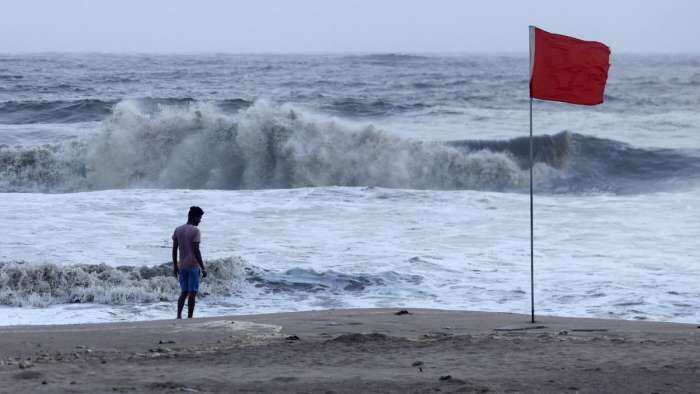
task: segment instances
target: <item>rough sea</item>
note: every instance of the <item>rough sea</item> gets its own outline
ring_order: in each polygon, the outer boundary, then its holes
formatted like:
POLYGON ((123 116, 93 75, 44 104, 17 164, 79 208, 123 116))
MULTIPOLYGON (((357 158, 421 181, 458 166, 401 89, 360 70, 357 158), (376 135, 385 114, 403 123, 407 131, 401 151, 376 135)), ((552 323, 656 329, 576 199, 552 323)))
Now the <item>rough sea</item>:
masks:
MULTIPOLYGON (((420 307, 530 313, 528 60, 526 55, 171 55, 39 54, 0 56, 0 325, 77 323, 174 318, 178 287, 169 263, 172 229, 185 222, 188 206, 199 205, 206 211, 201 226, 203 256, 211 272, 201 288, 197 316, 361 307, 420 307)), ((700 55, 614 55, 604 105, 589 107, 535 101, 534 106, 535 160, 535 298, 537 314, 698 323, 700 311, 700 55)))

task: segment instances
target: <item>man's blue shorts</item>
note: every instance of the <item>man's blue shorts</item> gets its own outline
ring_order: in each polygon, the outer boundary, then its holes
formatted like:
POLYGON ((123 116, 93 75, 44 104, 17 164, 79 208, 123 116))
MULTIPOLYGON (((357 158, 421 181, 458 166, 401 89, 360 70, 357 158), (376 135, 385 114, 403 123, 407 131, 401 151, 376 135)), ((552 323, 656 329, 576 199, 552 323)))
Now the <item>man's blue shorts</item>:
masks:
POLYGON ((179 270, 179 281, 182 292, 198 292, 199 285, 200 281, 200 269, 197 267, 192 267, 188 268, 184 268, 179 270))

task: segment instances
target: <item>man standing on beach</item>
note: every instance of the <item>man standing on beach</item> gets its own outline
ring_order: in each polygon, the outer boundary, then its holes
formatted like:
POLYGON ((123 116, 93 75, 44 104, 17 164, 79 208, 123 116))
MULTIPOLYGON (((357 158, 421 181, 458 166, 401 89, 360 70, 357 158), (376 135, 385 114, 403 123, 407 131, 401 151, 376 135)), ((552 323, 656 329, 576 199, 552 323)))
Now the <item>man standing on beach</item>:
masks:
POLYGON ((176 228, 172 237, 173 242, 172 249, 172 259, 174 266, 174 274, 179 280, 181 292, 178 302, 177 319, 181 319, 184 305, 186 298, 188 301, 188 318, 192 318, 194 313, 195 301, 200 281, 200 267, 202 277, 207 277, 207 271, 203 263, 199 246, 201 239, 201 233, 197 226, 201 221, 204 212, 200 207, 192 206, 189 210, 187 223, 176 228), (179 265, 178 262, 178 249, 179 251, 179 265))

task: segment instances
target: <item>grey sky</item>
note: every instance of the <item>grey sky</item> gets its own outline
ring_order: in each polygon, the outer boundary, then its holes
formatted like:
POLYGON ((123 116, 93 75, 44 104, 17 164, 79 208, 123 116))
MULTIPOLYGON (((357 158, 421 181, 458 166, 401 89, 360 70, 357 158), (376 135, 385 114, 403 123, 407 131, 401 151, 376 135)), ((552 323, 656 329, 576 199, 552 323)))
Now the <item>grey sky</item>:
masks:
POLYGON ((578 1, 552 0, 509 1, 489 0, 474 1, 462 0, 246 0, 242 1, 186 0, 60 0, 1 0, 0 5, 0 52, 76 51, 123 52, 482 52, 527 52, 527 25, 533 24, 550 31, 605 42, 616 52, 699 52, 700 22, 700 0, 582 0, 578 1))

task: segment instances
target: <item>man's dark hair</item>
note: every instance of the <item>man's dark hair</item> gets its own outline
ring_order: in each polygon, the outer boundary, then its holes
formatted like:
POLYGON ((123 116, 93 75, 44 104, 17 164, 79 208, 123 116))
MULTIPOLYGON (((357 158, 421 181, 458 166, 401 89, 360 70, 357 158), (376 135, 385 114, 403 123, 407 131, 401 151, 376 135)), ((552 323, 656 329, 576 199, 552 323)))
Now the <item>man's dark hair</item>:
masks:
POLYGON ((196 206, 191 206, 188 213, 188 220, 192 220, 195 217, 199 217, 203 216, 204 212, 200 207, 196 206))

